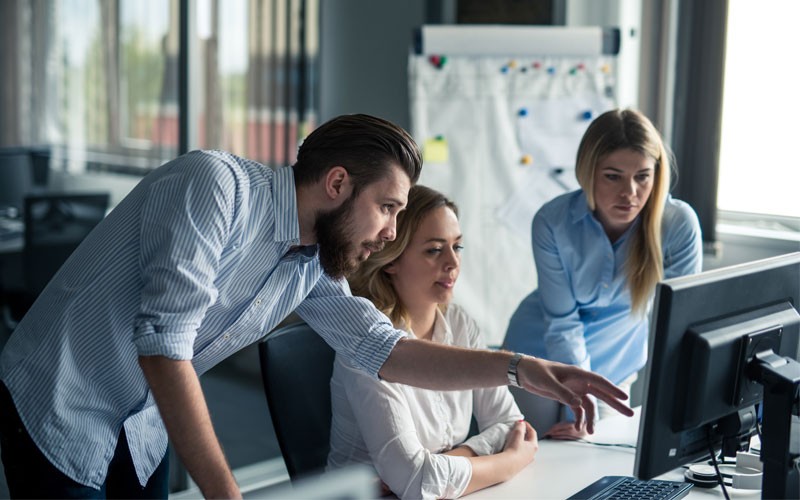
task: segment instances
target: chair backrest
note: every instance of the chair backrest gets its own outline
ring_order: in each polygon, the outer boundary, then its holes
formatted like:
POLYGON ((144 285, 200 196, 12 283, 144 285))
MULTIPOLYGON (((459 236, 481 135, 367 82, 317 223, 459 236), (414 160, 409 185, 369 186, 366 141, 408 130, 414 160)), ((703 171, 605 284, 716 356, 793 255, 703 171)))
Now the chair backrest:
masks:
POLYGON ((24 221, 25 225, 23 263, 26 288, 30 293, 38 294, 82 241, 104 217, 109 203, 109 193, 63 193, 57 194, 52 193, 43 195, 25 196, 24 221))
POLYGON ((295 323, 279 329, 268 335, 259 345, 259 353, 262 377, 271 418, 288 473, 293 481, 299 477, 321 471, 326 465, 329 447, 331 416, 330 379, 332 374, 335 352, 305 323, 295 323))

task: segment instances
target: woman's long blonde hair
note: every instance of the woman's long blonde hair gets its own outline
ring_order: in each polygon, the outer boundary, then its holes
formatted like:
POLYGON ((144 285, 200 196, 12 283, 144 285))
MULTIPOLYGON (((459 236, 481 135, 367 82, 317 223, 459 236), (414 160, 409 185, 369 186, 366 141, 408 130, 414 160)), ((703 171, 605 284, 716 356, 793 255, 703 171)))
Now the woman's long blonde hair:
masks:
POLYGON ((576 163, 576 177, 585 194, 589 208, 594 211, 596 207, 594 196, 594 183, 596 167, 603 158, 617 150, 626 149, 635 151, 655 160, 654 185, 648 201, 639 216, 640 220, 638 229, 633 236, 625 265, 627 282, 629 287, 633 312, 644 315, 649 298, 658 282, 663 278, 663 260, 661 238, 663 212, 670 185, 671 164, 669 154, 658 131, 645 115, 633 109, 617 109, 602 114, 591 123, 584 135, 579 146, 576 163))
POLYGON ((370 255, 348 279, 353 295, 367 298, 374 303, 376 307, 389 317, 396 327, 410 322, 407 312, 392 285, 389 274, 384 271, 386 267, 400 257, 407 247, 424 218, 437 208, 448 207, 458 216, 457 206, 441 193, 425 186, 415 185, 409 191, 407 208, 398 215, 397 219, 395 240, 387 242, 383 250, 370 255))

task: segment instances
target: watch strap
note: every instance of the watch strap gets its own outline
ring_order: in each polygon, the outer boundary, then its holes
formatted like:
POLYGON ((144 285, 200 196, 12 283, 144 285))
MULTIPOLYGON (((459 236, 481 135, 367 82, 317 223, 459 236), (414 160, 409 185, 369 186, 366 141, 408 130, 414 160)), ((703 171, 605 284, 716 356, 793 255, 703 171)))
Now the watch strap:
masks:
POLYGON ((522 386, 519 379, 518 370, 518 366, 524 354, 519 353, 515 353, 510 359, 507 371, 507 376, 509 385, 516 387, 521 388, 522 386))

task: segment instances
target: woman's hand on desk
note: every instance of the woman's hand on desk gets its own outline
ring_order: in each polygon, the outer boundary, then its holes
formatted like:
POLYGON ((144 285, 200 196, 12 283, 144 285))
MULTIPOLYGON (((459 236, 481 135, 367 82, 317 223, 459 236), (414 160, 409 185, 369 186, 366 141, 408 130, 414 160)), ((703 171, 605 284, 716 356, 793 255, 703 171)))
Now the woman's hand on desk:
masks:
POLYGON ((514 474, 532 462, 539 447, 537 434, 534 428, 527 422, 523 420, 516 423, 510 430, 507 436, 504 448, 504 453, 508 453, 513 456, 518 467, 515 469, 514 474))
POLYGON ((595 404, 589 396, 594 396, 604 401, 623 415, 632 416, 634 411, 622 402, 628 399, 627 394, 602 376, 582 369, 578 367, 524 355, 518 366, 519 381, 524 389, 535 394, 553 399, 569 406, 575 415, 574 429, 579 432, 585 427, 589 434, 593 434, 596 409, 595 404))
POLYGON ((586 432, 585 428, 575 429, 575 426, 573 422, 559 422, 554 425, 544 434, 544 438, 547 438, 559 440, 577 440, 586 437, 588 433, 586 432))

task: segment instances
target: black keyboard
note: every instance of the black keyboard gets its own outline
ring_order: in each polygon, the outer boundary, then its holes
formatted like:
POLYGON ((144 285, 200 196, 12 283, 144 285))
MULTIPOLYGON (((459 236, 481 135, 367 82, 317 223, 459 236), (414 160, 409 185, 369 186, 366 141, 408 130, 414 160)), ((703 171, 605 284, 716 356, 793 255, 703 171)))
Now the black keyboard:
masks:
POLYGON ((660 500, 677 499, 685 497, 693 485, 689 483, 659 480, 640 480, 632 477, 620 476, 605 476, 569 498, 568 500, 579 500, 584 499, 588 500, 611 499, 647 499, 660 500))

